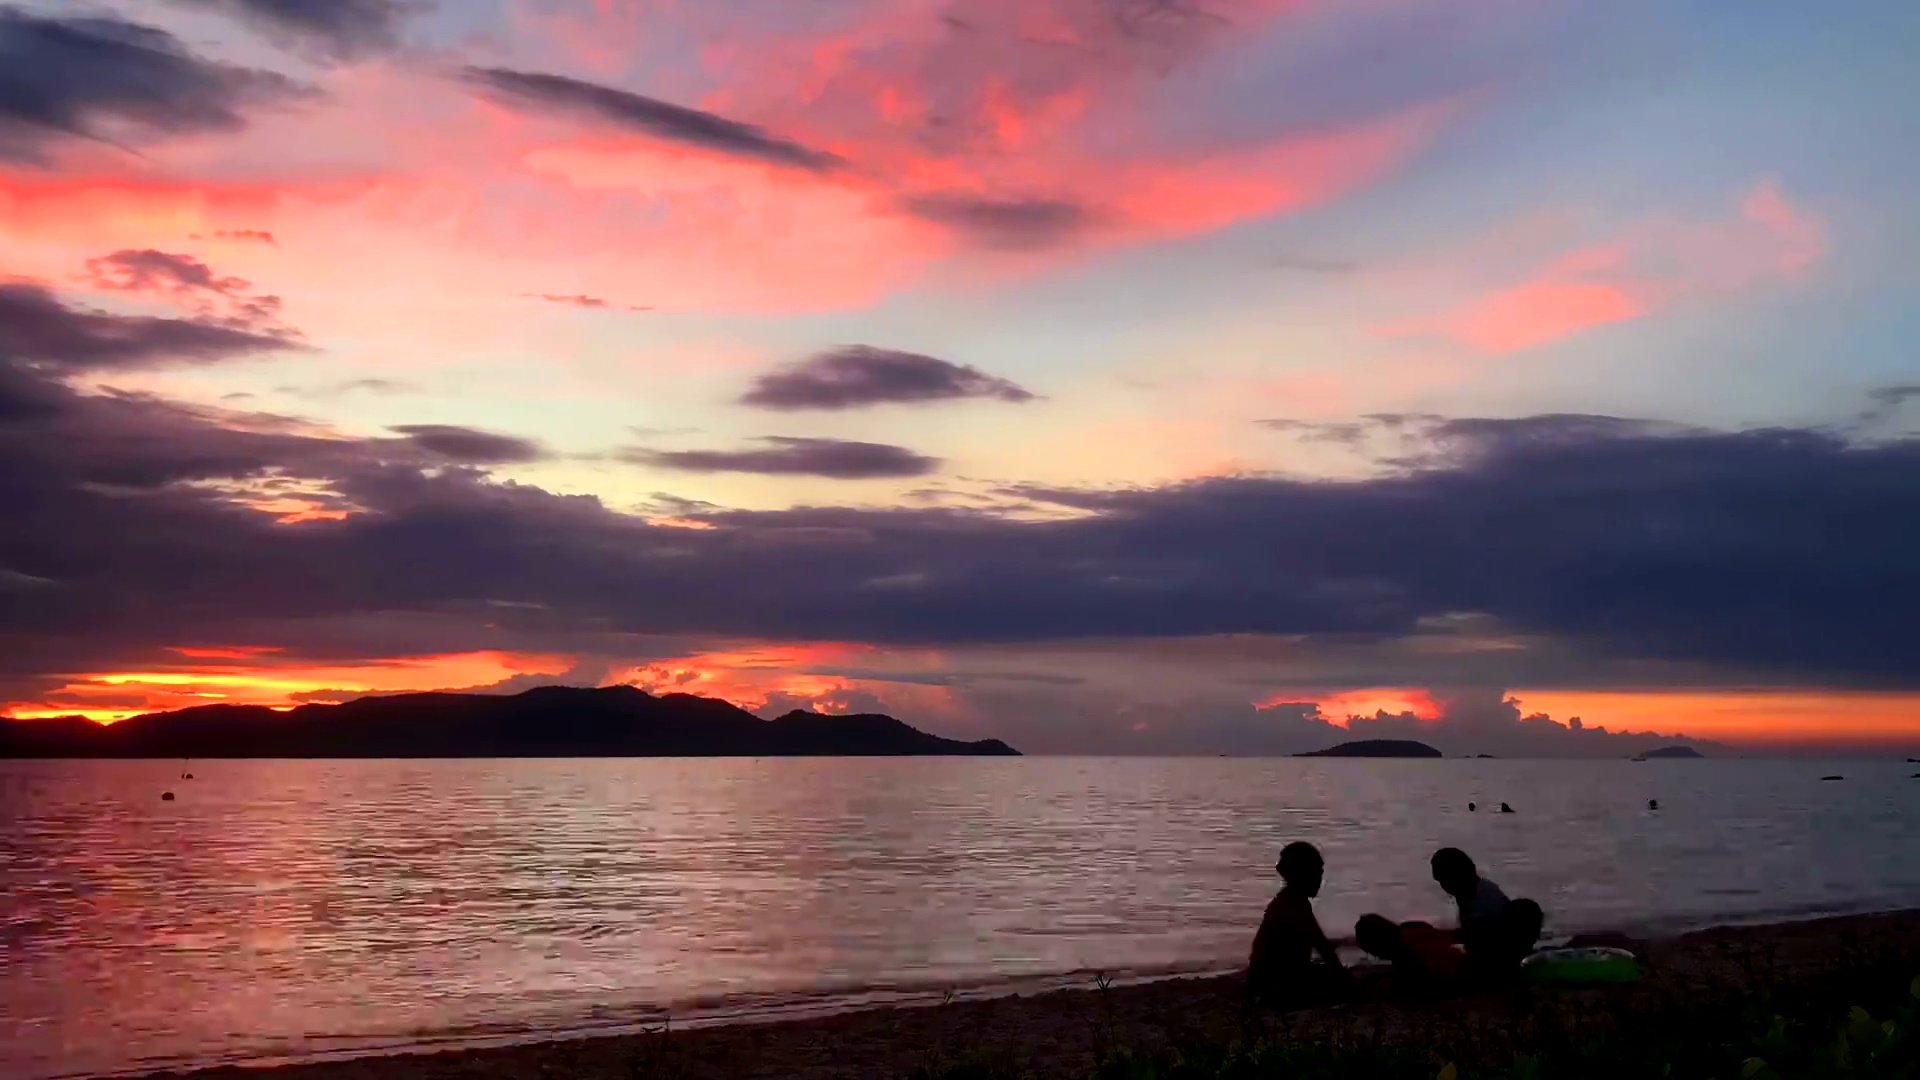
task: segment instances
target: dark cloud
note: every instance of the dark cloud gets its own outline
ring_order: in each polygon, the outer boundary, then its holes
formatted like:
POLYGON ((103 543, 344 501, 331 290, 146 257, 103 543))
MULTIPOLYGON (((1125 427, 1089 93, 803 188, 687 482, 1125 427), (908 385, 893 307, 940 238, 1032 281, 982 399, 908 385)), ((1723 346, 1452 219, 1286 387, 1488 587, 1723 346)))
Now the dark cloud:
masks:
POLYGON ((122 316, 69 307, 43 286, 31 283, 0 283, 0 357, 50 370, 72 371, 150 367, 172 364, 212 363, 250 355, 302 348, 289 334, 281 330, 246 328, 215 321, 146 316, 122 316))
POLYGON ((211 62, 191 54, 175 37, 154 28, 106 17, 48 17, 0 6, 0 158, 42 163, 55 142, 75 138, 110 142, 242 128, 247 109, 300 97, 305 91, 280 75, 211 62))
POLYGON ((776 410, 845 409, 887 403, 920 403, 968 398, 988 398, 1017 403, 1034 400, 1035 395, 1007 379, 991 376, 972 367, 914 353, 853 344, 824 351, 801 362, 761 375, 739 401, 743 404, 776 410))
MULTIPOLYGON (((1031 491, 1075 513, 1042 519, 944 507, 729 510, 684 503, 681 527, 489 476, 478 465, 526 456, 520 440, 463 429, 412 428, 400 437, 352 438, 273 415, 200 409, 136 394, 81 393, 60 380, 77 369, 183 358, 226 359, 252 351, 194 324, 67 311, 44 294, 8 288, 0 323, 0 567, 35 587, 0 589, 0 696, 27 697, 61 672, 109 670, 185 642, 251 641, 303 650, 514 647, 619 656, 619 642, 655 635, 858 641, 1037 651, 1048 642, 1151 640, 1150 654, 1178 653, 1181 641, 1268 642, 1348 661, 1454 624, 1465 637, 1501 638, 1472 653, 1403 654, 1491 685, 1570 685, 1522 681, 1547 649, 1555 675, 1612 679, 1649 669, 1689 672, 1692 683, 1920 688, 1920 643, 1908 625, 1920 591, 1911 538, 1920 532, 1920 439, 1859 442, 1816 429, 1711 431, 1579 416, 1441 422, 1440 448, 1370 477, 1335 481, 1245 475, 1153 488, 1031 491), (348 517, 289 524, 254 503, 305 498, 348 517)), ((830 475, 886 475, 932 467, 905 449, 821 440, 787 440, 737 452, 637 453, 650 464, 830 475)), ((1167 723, 1182 706, 1168 690, 1167 723)))
POLYGON ((769 437, 758 441, 767 445, 763 448, 722 451, 710 450, 667 451, 634 450, 621 453, 622 458, 631 462, 690 472, 734 472, 773 475, 807 475, 843 479, 862 479, 921 476, 935 471, 939 460, 893 445, 820 438, 769 437))
POLYGON ((139 250, 127 249, 106 256, 89 260, 86 265, 89 283, 98 288, 132 291, 167 289, 203 290, 228 296, 249 289, 251 284, 241 278, 217 276, 208 265, 192 256, 166 253, 150 249, 139 250))
POLYGON ((538 443, 531 440, 452 425, 423 424, 397 426, 392 429, 423 450, 447 459, 472 464, 499 464, 532 462, 546 457, 547 453, 538 443))
POLYGON ((1306 442, 1327 443, 1357 447, 1364 441, 1372 426, 1362 421, 1329 422, 1319 421, 1309 421, 1287 418, 1276 418, 1257 421, 1258 425, 1272 430, 1294 435, 1306 442))
POLYGON ((651 306, 618 304, 599 297, 581 294, 572 295, 539 293, 525 295, 533 299, 591 310, 619 310, 642 312, 655 310, 651 306))
POLYGON ((314 388, 278 387, 279 392, 312 396, 337 397, 359 393, 383 395, 392 394, 417 393, 421 389, 418 385, 402 380, 374 377, 347 380, 314 388))
POLYGON ((1032 199, 996 199, 954 194, 927 194, 904 198, 899 205, 910 215, 951 228, 981 246, 1011 250, 1040 249, 1071 241, 1097 222, 1097 215, 1081 204, 1064 200, 1032 199))
POLYGON ((126 249, 86 262, 86 281, 95 288, 115 291, 163 293, 199 302, 201 316, 238 328, 273 329, 283 304, 278 296, 253 293, 250 281, 236 277, 219 275, 203 262, 191 256, 148 249, 126 249))
MULTIPOLYGON (((1458 418, 1432 421, 1424 426, 1424 434, 1440 455, 1504 456, 1532 448, 1547 450, 1634 441, 1688 430, 1668 422, 1590 414, 1561 413, 1518 418, 1458 418)), ((1408 421, 1405 416, 1386 414, 1381 422, 1404 428, 1408 421)))
POLYGON ((414 0, 171 0, 176 4, 221 11, 256 26, 272 39, 295 50, 332 59, 349 60, 398 48, 402 21, 424 6, 414 0))
POLYGON ((497 68, 466 68, 469 81, 517 107, 565 113, 603 121, 661 138, 773 164, 817 171, 837 169, 846 163, 839 156, 801 146, 749 124, 607 86, 562 76, 497 68))
POLYGON ((1920 384, 1899 384, 1876 388, 1868 393, 1869 404, 1856 420, 1857 425, 1864 428, 1877 427, 1902 414, 1910 401, 1920 401, 1920 384))
POLYGON ((1256 421, 1259 426, 1295 436, 1303 442, 1336 444, 1371 451, 1379 464, 1406 468, 1460 462, 1465 458, 1515 450, 1526 445, 1572 445, 1620 439, 1685 433, 1686 428, 1666 422, 1588 414, 1549 414, 1513 419, 1451 418, 1425 413, 1379 413, 1345 421, 1312 421, 1280 417, 1256 421))
POLYGON ((242 229, 234 230, 217 230, 208 235, 215 239, 243 242, 261 243, 268 245, 277 245, 277 240, 272 232, 264 230, 242 229))
POLYGON ((602 309, 609 306, 609 302, 601 298, 580 294, 569 295, 551 294, 528 294, 529 296, 549 302, 591 309, 602 309))

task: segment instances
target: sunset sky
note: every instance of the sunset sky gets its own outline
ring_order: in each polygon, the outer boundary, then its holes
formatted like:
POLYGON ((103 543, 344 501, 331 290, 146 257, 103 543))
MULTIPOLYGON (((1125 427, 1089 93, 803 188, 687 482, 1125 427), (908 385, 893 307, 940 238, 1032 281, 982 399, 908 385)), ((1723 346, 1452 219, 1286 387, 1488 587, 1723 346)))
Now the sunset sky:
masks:
POLYGON ((1920 4, 1888 0, 1833 6, 1637 0, 655 0, 0 0, 0 714, 101 718, 221 701, 284 705, 406 690, 621 683, 721 696, 762 712, 884 710, 944 735, 1003 737, 1026 751, 1247 753, 1302 750, 1359 732, 1426 737, 1450 750, 1616 755, 1677 733, 1762 752, 1920 747, 1920 199, 1920 4))

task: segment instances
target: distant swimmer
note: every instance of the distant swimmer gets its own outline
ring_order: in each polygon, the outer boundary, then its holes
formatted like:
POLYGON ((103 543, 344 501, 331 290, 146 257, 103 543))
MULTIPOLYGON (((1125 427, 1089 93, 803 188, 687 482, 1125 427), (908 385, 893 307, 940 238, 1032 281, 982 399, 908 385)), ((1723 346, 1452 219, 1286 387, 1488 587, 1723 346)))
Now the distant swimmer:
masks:
POLYGON ((1473 802, 1469 802, 1468 807, 1469 812, 1473 812, 1477 811, 1477 803, 1473 802))
POLYGON ((1499 812, 1503 814, 1510 814, 1515 812, 1511 806, 1505 802, 1502 801, 1499 812))
POLYGON ((1651 811, 1656 811, 1660 809, 1658 799, 1650 799, 1648 803, 1648 809, 1651 811))
POLYGON ((174 793, 170 791, 164 791, 161 796, 161 801, 174 801, 175 797, 174 793))

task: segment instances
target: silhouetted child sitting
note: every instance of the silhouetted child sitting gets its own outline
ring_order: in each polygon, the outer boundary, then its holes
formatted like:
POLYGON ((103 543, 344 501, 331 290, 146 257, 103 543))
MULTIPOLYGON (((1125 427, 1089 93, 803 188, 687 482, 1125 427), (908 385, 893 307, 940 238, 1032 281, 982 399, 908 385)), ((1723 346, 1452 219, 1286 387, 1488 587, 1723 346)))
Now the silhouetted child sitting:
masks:
POLYGON ((1315 916, 1311 903, 1320 891, 1324 875, 1324 862, 1316 847, 1306 842, 1293 842, 1282 849, 1276 868, 1285 885, 1268 906, 1252 946, 1247 976, 1249 994, 1255 1001, 1293 1009, 1327 1002, 1341 997, 1347 985, 1347 974, 1315 916))
POLYGON ((1512 971, 1533 948, 1543 928, 1543 911, 1533 900, 1510 900, 1494 882, 1480 875, 1471 858, 1458 848, 1442 848, 1431 857, 1432 877, 1457 904, 1460 921, 1457 937, 1472 962, 1476 975, 1495 976, 1512 971))

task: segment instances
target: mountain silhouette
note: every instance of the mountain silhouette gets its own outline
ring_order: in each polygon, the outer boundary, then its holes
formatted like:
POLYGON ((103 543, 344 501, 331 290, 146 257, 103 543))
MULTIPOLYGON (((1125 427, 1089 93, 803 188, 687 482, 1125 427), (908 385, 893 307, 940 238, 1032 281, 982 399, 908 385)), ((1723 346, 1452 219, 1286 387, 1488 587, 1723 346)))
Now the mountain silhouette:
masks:
POLYGON ((1443 756, 1439 750, 1421 742, 1410 740, 1382 739, 1371 739, 1346 742, 1326 749, 1294 755, 1298 757, 1358 757, 1381 758, 1438 758, 1443 756))
POLYGON ((1682 745, 1673 745, 1650 750, 1635 756, 1640 760, 1667 759, 1691 759, 1702 758, 1706 756, 1693 747, 1682 745))
POLYGON ((659 756, 1016 756, 1018 752, 1000 740, 956 741, 926 733, 887 715, 825 715, 797 710, 769 722, 725 701, 684 694, 654 695, 630 686, 587 688, 549 686, 510 696, 456 693, 418 693, 364 698, 337 705, 306 705, 283 712, 260 706, 211 705, 144 715, 105 726, 77 717, 37 721, 0 721, 0 758, 49 757, 104 758, 399 758, 659 756))

